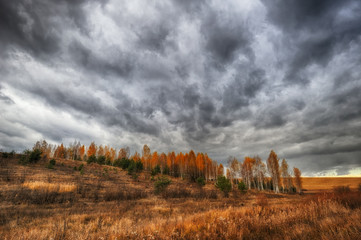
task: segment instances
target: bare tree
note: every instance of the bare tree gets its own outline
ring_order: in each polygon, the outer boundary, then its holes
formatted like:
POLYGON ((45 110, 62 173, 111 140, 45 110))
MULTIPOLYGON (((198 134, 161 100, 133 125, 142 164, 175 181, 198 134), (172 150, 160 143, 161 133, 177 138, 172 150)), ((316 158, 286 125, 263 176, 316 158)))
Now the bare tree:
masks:
POLYGON ((237 174, 240 170, 240 166, 238 161, 235 157, 231 156, 230 156, 228 160, 228 165, 229 169, 230 177, 232 188, 233 188, 234 183, 234 179, 236 179, 237 175, 237 174))
POLYGON ((294 167, 293 169, 294 173, 294 182, 297 190, 301 195, 302 191, 302 185, 301 172, 298 168, 294 167))
POLYGON ((285 190, 289 191, 290 185, 289 183, 290 181, 289 167, 287 161, 284 159, 283 158, 280 169, 282 180, 282 184, 283 192, 285 192, 285 190))
POLYGON ((277 155, 272 149, 267 160, 267 165, 268 171, 272 179, 273 186, 274 190, 275 193, 279 193, 280 176, 279 167, 279 160, 277 155))
POLYGON ((264 164, 259 156, 255 156, 254 159, 255 160, 254 165, 254 174, 257 181, 257 186, 258 190, 264 190, 263 183, 264 183, 266 168, 265 164, 264 164))
POLYGON ((145 169, 150 170, 151 166, 150 168, 151 152, 151 151, 149 147, 145 144, 143 147, 143 150, 142 157, 145 168, 145 169))
POLYGON ((248 186, 248 189, 251 189, 252 185, 253 177, 254 179, 253 173, 255 160, 253 158, 249 157, 245 157, 245 158, 242 164, 241 172, 242 178, 247 186, 248 186))

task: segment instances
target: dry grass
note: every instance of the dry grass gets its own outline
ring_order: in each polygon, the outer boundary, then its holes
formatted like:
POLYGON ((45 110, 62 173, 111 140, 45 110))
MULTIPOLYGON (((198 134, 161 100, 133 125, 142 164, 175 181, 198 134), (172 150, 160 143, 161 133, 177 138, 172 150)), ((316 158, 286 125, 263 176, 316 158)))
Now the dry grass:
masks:
POLYGON ((302 178, 303 188, 309 191, 327 190, 331 190, 336 187, 341 186, 348 186, 352 189, 357 189, 359 184, 361 184, 361 177, 306 177, 302 178))
MULTIPOLYGON (((40 164, 19 167, 16 163, 9 163, 6 168, 11 180, 0 182, 0 239, 147 239, 328 239, 361 239, 361 193, 354 190, 352 183, 350 191, 340 191, 348 188, 333 188, 338 184, 327 181, 328 192, 317 194, 307 194, 301 195, 275 194, 271 192, 260 193, 249 190, 247 194, 231 193, 229 198, 224 198, 211 182, 202 189, 184 180, 174 179, 168 189, 160 195, 155 195, 153 183, 148 175, 143 173, 136 179, 132 179, 127 173, 118 169, 96 165, 85 165, 83 175, 72 169, 82 162, 66 160, 57 160, 57 165, 53 171, 40 164), (26 171, 26 182, 16 180, 26 171)), ((306 178, 304 185, 307 190, 307 179, 306 178)), ((342 181, 342 185, 349 185, 342 181)))
POLYGON ((27 182, 23 183, 23 187, 34 190, 41 190, 56 191, 61 193, 66 192, 73 192, 76 190, 77 186, 74 184, 63 184, 65 183, 60 184, 50 183, 39 181, 35 181, 31 182, 27 182))

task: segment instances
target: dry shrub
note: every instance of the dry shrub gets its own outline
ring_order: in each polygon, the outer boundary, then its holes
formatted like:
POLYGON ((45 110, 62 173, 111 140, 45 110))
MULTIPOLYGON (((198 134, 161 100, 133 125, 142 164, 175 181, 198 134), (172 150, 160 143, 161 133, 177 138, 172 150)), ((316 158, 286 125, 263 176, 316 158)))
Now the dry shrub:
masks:
POLYGON ((76 199, 74 192, 60 192, 59 189, 50 189, 52 190, 42 188, 32 189, 22 187, 9 193, 6 200, 10 202, 17 203, 40 204, 66 203, 73 203, 76 199))
POLYGON ((25 182, 23 185, 23 186, 32 190, 46 190, 50 192, 75 192, 76 188, 76 185, 72 184, 63 184, 47 183, 39 181, 36 181, 32 182, 25 182))
POLYGON ((134 200, 138 199, 145 198, 147 197, 147 193, 141 190, 137 189, 115 189, 117 190, 111 189, 107 189, 104 195, 104 200, 107 201, 113 201, 130 200, 134 200))
POLYGON ((333 188, 333 189, 336 194, 340 194, 349 193, 351 192, 350 186, 348 185, 346 186, 337 186, 333 188))
POLYGON ((26 178, 26 174, 25 170, 23 170, 20 175, 18 179, 19 183, 22 184, 25 182, 26 178))
POLYGON ((194 198, 199 199, 216 199, 218 198, 217 191, 215 190, 209 190, 199 189, 199 191, 196 191, 193 195, 194 198))
POLYGON ((0 175, 1 179, 5 182, 9 182, 11 181, 13 176, 12 177, 11 171, 10 171, 7 169, 0 169, 0 175))
POLYGON ((361 226, 360 222, 361 218, 360 209, 353 211, 346 208, 334 201, 328 201, 322 204, 313 202, 305 206, 301 204, 276 206, 265 208, 259 207, 237 208, 231 208, 224 210, 213 210, 208 212, 195 215, 195 216, 176 223, 165 223, 158 228, 163 231, 157 232, 147 228, 142 236, 146 235, 157 239, 358 239, 361 226))
POLYGON ((316 194, 307 198, 304 200, 304 204, 306 205, 312 202, 316 202, 320 204, 324 204, 327 202, 331 201, 336 202, 341 205, 347 208, 352 209, 360 208, 361 206, 361 193, 357 192, 353 192, 352 191, 348 192, 339 192, 316 194))
POLYGON ((176 187, 176 188, 165 189, 162 193, 162 197, 167 199, 170 198, 187 198, 191 196, 191 191, 188 190, 188 189, 180 187, 176 187))
POLYGON ((263 207, 267 207, 269 205, 268 200, 268 199, 265 194, 258 194, 256 197, 256 204, 259 206, 263 207))
POLYGON ((348 192, 346 193, 341 194, 337 194, 332 198, 336 201, 346 207, 352 209, 360 208, 361 206, 361 194, 356 192, 348 192))

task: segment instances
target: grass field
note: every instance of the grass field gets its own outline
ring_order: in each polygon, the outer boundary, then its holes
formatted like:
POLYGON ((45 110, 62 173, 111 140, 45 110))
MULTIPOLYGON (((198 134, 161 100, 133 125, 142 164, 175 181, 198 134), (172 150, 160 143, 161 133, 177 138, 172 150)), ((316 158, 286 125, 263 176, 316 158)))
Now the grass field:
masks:
POLYGON ((117 168, 95 164, 85 165, 82 172, 77 169, 84 162, 58 159, 54 169, 48 169, 46 161, 24 166, 17 164, 17 160, 13 159, 2 164, 0 175, 0 239, 360 239, 361 229, 361 194, 356 188, 361 179, 319 178, 303 178, 305 194, 275 194, 271 192, 248 191, 245 195, 234 190, 227 199, 215 186, 213 182, 207 183, 205 187, 201 188, 187 180, 173 179, 168 189, 161 194, 154 194, 154 182, 149 174, 143 172, 136 178, 128 175, 126 171, 117 168), (333 186, 350 185, 351 190, 343 193, 333 193, 333 186))
POLYGON ((352 189, 357 189, 359 184, 361 184, 361 178, 359 177, 305 177, 302 179, 303 183, 303 188, 310 191, 325 190, 331 190, 335 187, 340 186, 348 186, 352 189))

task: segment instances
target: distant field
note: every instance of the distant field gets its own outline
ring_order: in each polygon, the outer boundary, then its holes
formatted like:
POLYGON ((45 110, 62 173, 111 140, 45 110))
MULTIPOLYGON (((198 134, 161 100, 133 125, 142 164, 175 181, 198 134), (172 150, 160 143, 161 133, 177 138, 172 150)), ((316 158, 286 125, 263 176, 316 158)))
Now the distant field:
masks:
POLYGON ((310 191, 323 190, 332 190, 334 187, 339 186, 348 186, 352 189, 356 189, 361 182, 361 178, 355 177, 305 177, 301 180, 303 180, 303 188, 310 191))

